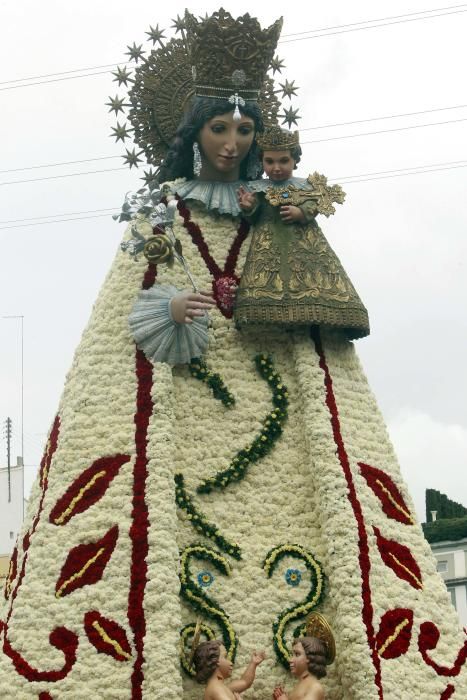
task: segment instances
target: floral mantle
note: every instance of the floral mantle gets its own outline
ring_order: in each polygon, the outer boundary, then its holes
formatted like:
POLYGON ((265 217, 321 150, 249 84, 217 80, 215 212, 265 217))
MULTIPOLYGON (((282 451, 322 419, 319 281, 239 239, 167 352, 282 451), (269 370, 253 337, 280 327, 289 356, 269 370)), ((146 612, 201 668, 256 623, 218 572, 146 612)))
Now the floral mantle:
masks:
MULTIPOLYGON (((467 697, 466 646, 401 477, 385 427, 352 346, 336 336, 310 336, 309 331, 239 331, 220 309, 213 312, 209 348, 203 364, 173 369, 163 364, 151 365, 134 344, 126 321, 139 290, 159 282, 184 287, 183 273, 136 262, 120 251, 100 294, 70 370, 5 588, 0 638, 0 697, 5 698, 174 698, 199 699, 200 689, 180 662, 180 642, 188 646, 196 616, 202 614, 202 635, 223 636, 240 669, 253 648, 266 648, 268 657, 248 698, 267 698, 275 684, 289 682, 284 666, 296 628, 303 624, 309 605, 318 605, 333 625, 338 657, 324 682, 330 700, 399 700, 408 696, 423 700, 467 697), (263 431, 274 395, 282 391, 287 390, 287 412, 271 447, 228 483, 218 479, 263 431), (257 372, 256 357, 271 358, 271 385, 257 372), (215 380, 204 381, 203 366, 215 380)), ((229 217, 209 217, 195 204, 189 209, 218 268, 222 270, 237 235, 238 222, 229 217)), ((214 279, 185 225, 185 211, 175 224, 191 269, 205 289, 214 279)), ((242 243, 232 275, 240 276, 247 247, 242 243)))

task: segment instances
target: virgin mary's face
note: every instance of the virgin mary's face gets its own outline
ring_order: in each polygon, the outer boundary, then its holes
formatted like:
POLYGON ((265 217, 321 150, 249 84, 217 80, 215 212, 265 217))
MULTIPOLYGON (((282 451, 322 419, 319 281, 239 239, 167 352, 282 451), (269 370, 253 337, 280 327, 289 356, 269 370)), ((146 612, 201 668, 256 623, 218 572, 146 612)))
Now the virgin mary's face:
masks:
POLYGON ((199 179, 206 180, 212 180, 228 182, 238 180, 241 163, 247 155, 254 139, 255 129, 254 121, 249 117, 242 115, 239 121, 233 119, 233 111, 213 117, 213 118, 205 122, 198 135, 198 141, 202 159, 202 166, 199 179))

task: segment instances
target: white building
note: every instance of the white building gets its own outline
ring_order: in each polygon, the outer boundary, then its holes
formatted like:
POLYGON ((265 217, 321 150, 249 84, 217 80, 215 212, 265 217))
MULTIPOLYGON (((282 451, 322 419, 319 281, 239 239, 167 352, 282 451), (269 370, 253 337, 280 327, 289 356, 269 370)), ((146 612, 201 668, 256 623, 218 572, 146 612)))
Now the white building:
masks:
POLYGON ((444 541, 431 543, 431 547, 437 561, 437 568, 444 580, 451 597, 452 602, 458 613, 462 627, 467 627, 467 537, 457 541, 444 541))
POLYGON ((10 556, 15 544, 22 525, 24 514, 24 470, 21 458, 18 456, 16 465, 11 467, 9 471, 7 467, 0 468, 0 585, 5 577, 8 569, 8 564, 10 556))

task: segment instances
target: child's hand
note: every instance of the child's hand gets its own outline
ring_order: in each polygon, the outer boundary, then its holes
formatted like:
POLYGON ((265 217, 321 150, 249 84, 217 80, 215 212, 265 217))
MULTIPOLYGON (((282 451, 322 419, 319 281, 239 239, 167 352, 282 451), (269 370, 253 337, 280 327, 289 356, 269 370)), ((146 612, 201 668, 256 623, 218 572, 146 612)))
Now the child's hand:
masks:
POLYGON ((265 651, 254 651, 251 658, 251 662, 256 666, 260 665, 264 660, 266 657, 265 651))
POLYGON ((247 211, 251 211, 254 207, 256 203, 256 194, 249 192, 242 186, 240 186, 237 192, 238 200, 239 205, 242 210, 247 211))
POLYGON ((285 223, 305 223, 305 217, 303 211, 299 207, 291 205, 285 205, 280 207, 280 215, 282 219, 285 223))
POLYGON ((278 686, 274 689, 273 694, 273 700, 288 700, 288 697, 284 690, 282 686, 278 686))

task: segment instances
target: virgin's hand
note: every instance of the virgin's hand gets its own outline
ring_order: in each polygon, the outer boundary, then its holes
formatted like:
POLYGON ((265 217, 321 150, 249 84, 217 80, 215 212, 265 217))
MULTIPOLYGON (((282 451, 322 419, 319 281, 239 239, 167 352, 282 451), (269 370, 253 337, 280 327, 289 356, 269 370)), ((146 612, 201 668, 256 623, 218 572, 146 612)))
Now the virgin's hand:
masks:
POLYGON ((191 324, 194 318, 204 316, 207 310, 215 306, 215 299, 207 292, 196 293, 188 291, 183 291, 175 295, 170 302, 170 309, 173 320, 178 323, 186 323, 191 324))

